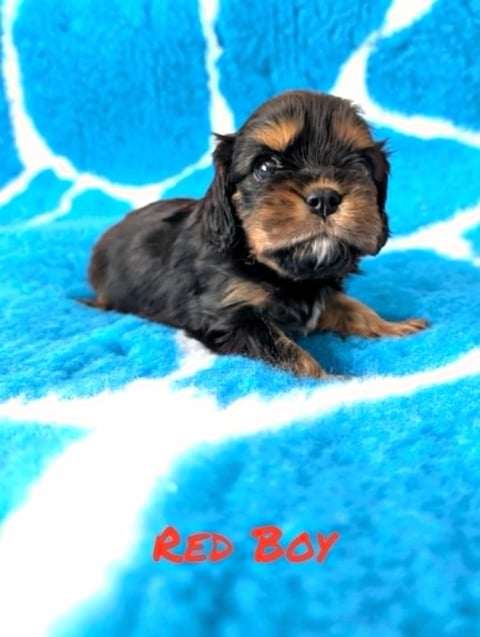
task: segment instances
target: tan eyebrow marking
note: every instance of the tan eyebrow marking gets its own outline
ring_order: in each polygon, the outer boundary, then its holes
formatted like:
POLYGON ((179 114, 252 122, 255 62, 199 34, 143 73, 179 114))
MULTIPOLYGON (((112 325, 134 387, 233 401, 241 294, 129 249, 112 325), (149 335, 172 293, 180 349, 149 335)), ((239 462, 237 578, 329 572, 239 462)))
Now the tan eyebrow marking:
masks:
POLYGON ((358 124, 347 119, 343 118, 336 120, 334 126, 337 137, 342 141, 352 144, 359 149, 367 148, 373 145, 373 140, 369 132, 365 127, 358 124))
POLYGON ((268 122, 254 131, 251 137, 256 141, 278 152, 283 151, 291 144, 302 128, 301 122, 294 119, 286 119, 278 122, 268 122))

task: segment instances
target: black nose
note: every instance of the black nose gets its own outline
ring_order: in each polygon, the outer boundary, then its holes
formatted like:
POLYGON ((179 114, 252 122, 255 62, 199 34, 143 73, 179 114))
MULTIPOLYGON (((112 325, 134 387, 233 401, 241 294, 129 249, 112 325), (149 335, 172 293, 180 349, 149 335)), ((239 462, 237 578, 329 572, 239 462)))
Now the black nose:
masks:
POLYGON ((315 189, 308 193, 306 197, 306 202, 312 211, 313 212, 322 216, 322 217, 326 217, 336 211, 342 199, 341 195, 335 190, 328 188, 324 188, 322 189, 315 189))

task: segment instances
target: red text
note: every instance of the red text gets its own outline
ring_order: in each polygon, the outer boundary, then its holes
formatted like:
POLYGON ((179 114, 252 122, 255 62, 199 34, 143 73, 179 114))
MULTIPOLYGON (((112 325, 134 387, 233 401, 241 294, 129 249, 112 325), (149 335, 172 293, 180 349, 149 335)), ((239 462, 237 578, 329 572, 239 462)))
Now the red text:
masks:
MULTIPOLYGON (((314 560, 320 563, 324 562, 332 547, 341 535, 335 531, 326 536, 321 533, 310 534, 306 531, 302 531, 288 541, 284 541, 282 531, 274 525, 266 525, 257 527, 251 530, 250 534, 256 542, 253 553, 254 561, 262 563, 274 562, 281 559, 296 563, 314 560)), ((234 547, 232 541, 222 534, 215 532, 198 532, 187 536, 182 548, 182 539, 180 534, 174 526, 168 526, 155 538, 152 556, 154 561, 165 560, 176 563, 218 562, 227 558, 232 554, 234 547)))

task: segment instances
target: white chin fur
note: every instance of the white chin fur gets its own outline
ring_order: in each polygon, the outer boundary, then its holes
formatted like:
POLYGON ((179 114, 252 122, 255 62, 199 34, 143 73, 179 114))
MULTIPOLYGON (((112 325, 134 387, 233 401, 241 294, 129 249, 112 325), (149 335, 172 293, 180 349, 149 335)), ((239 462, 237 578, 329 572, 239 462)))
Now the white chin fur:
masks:
POLYGON ((309 247, 309 251, 315 258, 317 262, 317 266, 319 266, 323 263, 331 261, 336 251, 336 243, 329 238, 325 237, 320 237, 313 240, 309 247))

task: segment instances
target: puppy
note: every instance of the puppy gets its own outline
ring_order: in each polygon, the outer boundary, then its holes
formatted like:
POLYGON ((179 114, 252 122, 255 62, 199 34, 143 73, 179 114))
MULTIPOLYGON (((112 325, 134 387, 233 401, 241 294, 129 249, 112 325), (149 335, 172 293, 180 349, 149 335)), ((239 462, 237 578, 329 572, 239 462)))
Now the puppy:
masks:
POLYGON ((315 360, 294 342, 293 337, 330 329, 340 334, 370 337, 407 335, 426 328, 427 322, 418 318, 391 323, 343 292, 344 278, 356 272, 361 256, 377 254, 388 238, 388 225, 385 207, 389 166, 383 142, 375 142, 368 126, 352 103, 334 96, 306 91, 289 91, 278 96, 258 108, 236 134, 218 135, 214 154, 215 176, 203 200, 175 199, 153 203, 131 213, 104 234, 94 248, 88 277, 98 296, 88 304, 103 309, 137 314, 143 318, 180 328, 218 354, 235 354, 256 358, 299 376, 322 378, 330 375, 315 360))

